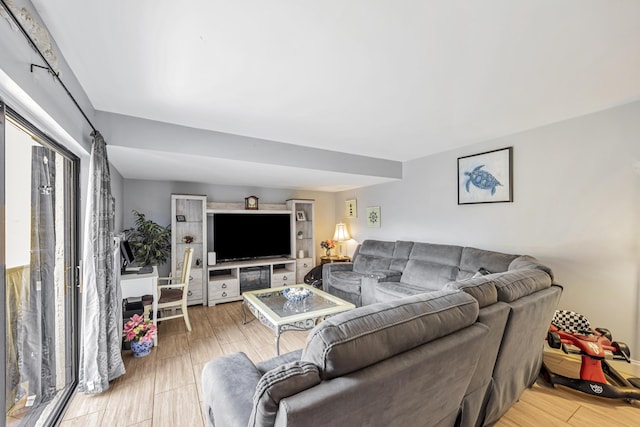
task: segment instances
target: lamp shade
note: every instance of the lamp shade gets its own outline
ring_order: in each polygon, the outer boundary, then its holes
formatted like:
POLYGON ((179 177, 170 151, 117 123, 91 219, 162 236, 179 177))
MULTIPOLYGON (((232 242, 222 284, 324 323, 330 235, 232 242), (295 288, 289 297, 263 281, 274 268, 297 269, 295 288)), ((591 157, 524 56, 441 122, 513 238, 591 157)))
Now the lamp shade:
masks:
POLYGON ((335 232, 333 238, 333 240, 340 242, 343 242, 351 239, 346 227, 346 224, 342 223, 337 223, 339 224, 336 224, 335 232))

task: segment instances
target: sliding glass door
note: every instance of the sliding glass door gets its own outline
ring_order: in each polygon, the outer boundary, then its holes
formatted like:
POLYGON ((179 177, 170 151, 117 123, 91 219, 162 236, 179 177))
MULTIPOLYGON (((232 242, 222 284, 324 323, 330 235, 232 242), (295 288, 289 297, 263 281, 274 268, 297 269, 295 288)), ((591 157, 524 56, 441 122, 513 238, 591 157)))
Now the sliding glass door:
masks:
POLYGON ((3 399, 7 426, 49 425, 59 416, 77 381, 77 275, 78 159, 2 104, 0 123, 0 158, 3 162, 0 195, 4 211, 2 219, 1 266, 2 288, 5 312, 4 319, 5 381, 3 399))

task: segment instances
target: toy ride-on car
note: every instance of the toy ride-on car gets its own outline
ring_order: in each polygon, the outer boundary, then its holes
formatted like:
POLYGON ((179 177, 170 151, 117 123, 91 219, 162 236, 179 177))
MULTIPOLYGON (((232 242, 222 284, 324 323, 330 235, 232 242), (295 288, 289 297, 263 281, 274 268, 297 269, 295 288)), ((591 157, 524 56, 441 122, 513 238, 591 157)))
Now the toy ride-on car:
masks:
POLYGON ((600 328, 592 329, 587 319, 580 314, 571 311, 560 310, 556 311, 547 336, 547 341, 550 347, 563 350, 566 354, 577 354, 581 356, 580 378, 572 378, 551 372, 547 366, 543 363, 541 372, 545 380, 553 386, 557 384, 596 396, 629 401, 634 400, 640 400, 640 378, 625 378, 607 362, 606 357, 616 360, 622 360, 630 363, 630 351, 626 344, 612 341, 612 336, 609 330, 600 328))

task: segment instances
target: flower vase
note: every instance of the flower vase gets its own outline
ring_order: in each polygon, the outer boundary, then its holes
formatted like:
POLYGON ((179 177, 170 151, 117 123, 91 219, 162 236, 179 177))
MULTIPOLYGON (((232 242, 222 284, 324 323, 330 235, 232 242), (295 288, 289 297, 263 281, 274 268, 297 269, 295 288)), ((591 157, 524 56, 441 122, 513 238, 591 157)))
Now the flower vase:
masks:
POLYGON ((150 354, 153 343, 153 341, 142 342, 138 340, 132 340, 131 343, 131 349, 133 352, 134 357, 144 357, 150 354))
POLYGON ((326 256, 329 257, 331 256, 331 249, 326 249, 326 256))

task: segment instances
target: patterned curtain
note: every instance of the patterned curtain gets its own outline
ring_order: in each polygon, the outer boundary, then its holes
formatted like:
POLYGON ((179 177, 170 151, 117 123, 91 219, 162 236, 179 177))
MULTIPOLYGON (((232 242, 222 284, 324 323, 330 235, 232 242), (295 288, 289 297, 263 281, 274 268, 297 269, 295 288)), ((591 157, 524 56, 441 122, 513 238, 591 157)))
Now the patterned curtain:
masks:
POLYGON ((54 217, 55 195, 53 184, 56 178, 55 163, 55 153, 49 148, 34 146, 32 150, 32 163, 31 178, 32 182, 31 203, 31 248, 29 286, 27 290, 21 294, 19 309, 18 350, 18 362, 20 369, 21 383, 28 383, 29 394, 35 397, 34 406, 48 401, 56 394, 55 361, 55 307, 52 303, 55 299, 55 236, 54 217))
POLYGON ((124 374, 125 368, 121 356, 121 334, 118 327, 118 319, 121 315, 121 291, 116 280, 113 252, 114 248, 114 200, 111 193, 110 174, 105 141, 98 131, 92 133, 93 140, 89 176, 89 184, 85 222, 83 260, 82 319, 80 339, 80 356, 79 391, 89 394, 102 392, 108 389, 110 381, 124 374))

